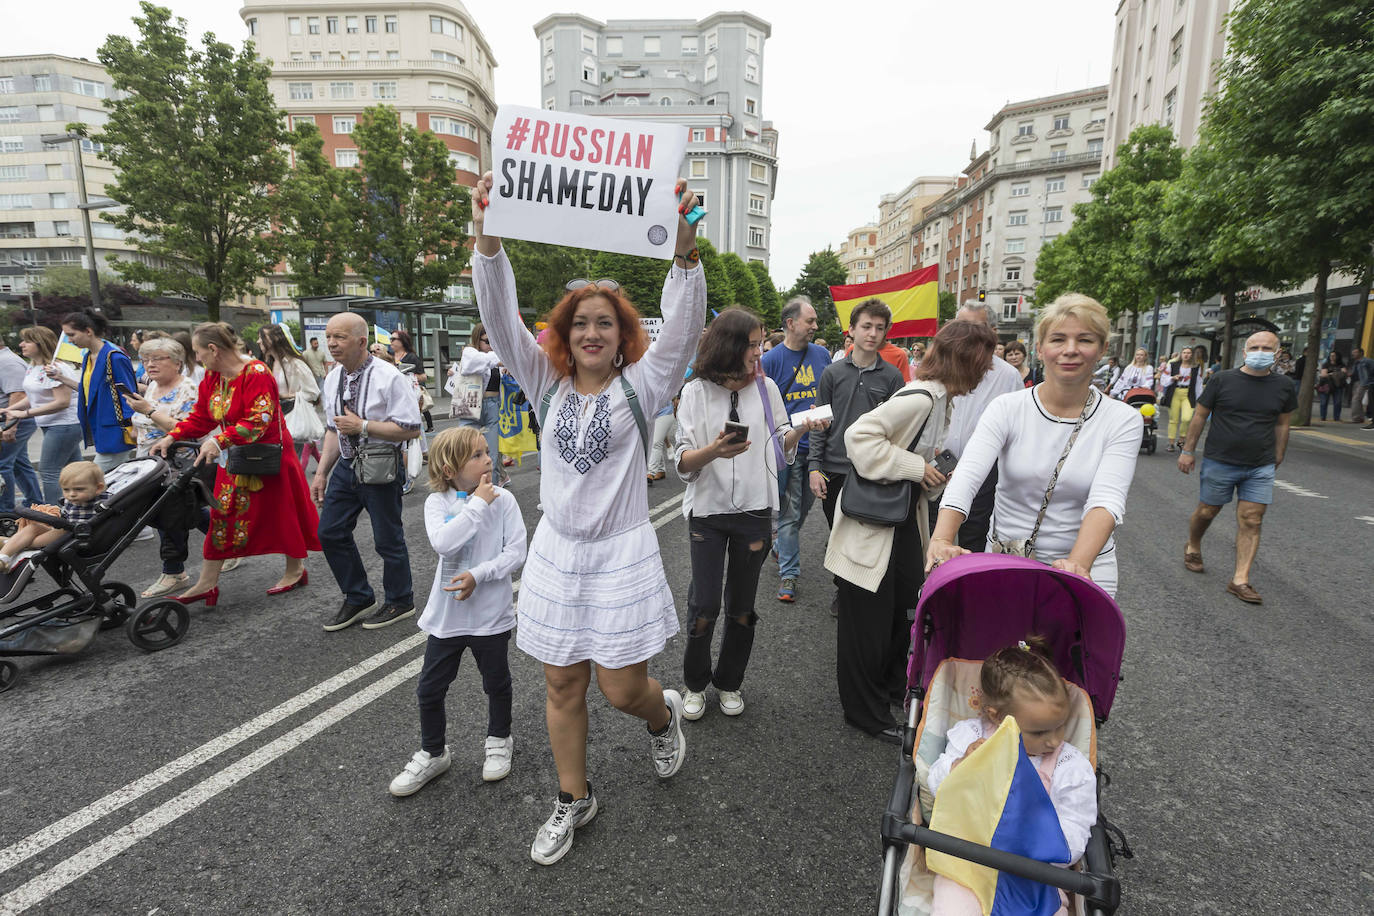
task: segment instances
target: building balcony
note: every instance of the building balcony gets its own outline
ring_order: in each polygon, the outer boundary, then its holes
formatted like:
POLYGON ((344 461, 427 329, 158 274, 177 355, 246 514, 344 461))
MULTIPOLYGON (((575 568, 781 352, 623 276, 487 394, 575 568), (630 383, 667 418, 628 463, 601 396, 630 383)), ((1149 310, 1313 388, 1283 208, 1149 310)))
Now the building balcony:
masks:
POLYGON ((477 72, 466 65, 448 61, 421 58, 413 59, 360 60, 298 60, 276 61, 272 64, 273 72, 290 74, 313 73, 367 73, 407 71, 424 71, 465 77, 485 90, 490 90, 477 72))
POLYGON ((1089 152, 1024 161, 996 165, 989 169, 987 177, 1001 177, 1044 169, 1058 169, 1100 163, 1102 153, 1089 152))
POLYGON ((748 153, 765 157, 771 160, 776 158, 775 152, 769 145, 762 142, 746 139, 736 139, 732 138, 726 140, 725 148, 727 153, 748 153))

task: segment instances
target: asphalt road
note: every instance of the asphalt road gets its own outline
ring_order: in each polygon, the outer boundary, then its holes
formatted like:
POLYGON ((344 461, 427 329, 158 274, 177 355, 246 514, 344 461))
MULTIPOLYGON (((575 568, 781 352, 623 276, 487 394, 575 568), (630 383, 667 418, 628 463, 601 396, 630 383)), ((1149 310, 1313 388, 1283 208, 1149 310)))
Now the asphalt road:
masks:
MULTIPOLYGON (((112 630, 79 656, 21 661, 24 679, 0 700, 0 913, 482 912, 859 913, 873 910, 880 860, 878 821, 896 769, 895 751, 844 726, 836 698, 828 578, 820 569, 826 526, 818 509, 805 529, 801 599, 790 607, 774 601, 775 571, 766 568, 758 596, 761 620, 741 718, 728 719, 711 703, 703 720, 688 724, 689 756, 682 773, 666 783, 653 776, 644 728, 592 694, 589 769, 604 810, 561 863, 547 869, 529 861, 528 843, 549 812, 556 782, 544 728, 541 667, 513 646, 516 754, 513 774, 496 785, 480 781, 485 704, 475 666, 467 660, 448 698, 453 769, 410 799, 392 799, 386 785, 419 745, 413 686, 422 644, 413 620, 379 631, 322 632, 320 621, 340 600, 323 561, 312 557, 310 587, 273 600, 261 593, 280 574, 279 560, 256 557, 225 577, 220 608, 194 610, 188 638, 174 649, 146 656, 112 630)), ((1137 857, 1119 864, 1125 913, 1374 913, 1374 788, 1366 748, 1374 648, 1369 545, 1374 539, 1374 464, 1297 446, 1278 476, 1288 485, 1271 509, 1253 581, 1266 604, 1249 607, 1224 593, 1235 523, 1224 513, 1205 542, 1206 575, 1184 572, 1180 555, 1197 479, 1181 477, 1167 453, 1141 457, 1121 539, 1121 598, 1129 633, 1123 687, 1100 741, 1100 760, 1113 776, 1103 811, 1127 832, 1137 857)), ((676 482, 651 488, 667 573, 682 606, 690 573, 676 482)), ((407 498, 407 527, 418 594, 425 594, 436 566, 424 538, 419 490, 407 498)), ((125 553, 114 574, 140 589, 157 574, 155 542, 141 542, 125 553)), ((537 521, 538 470, 527 464, 513 484, 531 532, 537 521)), ((681 635, 649 667, 665 684, 680 686, 681 635)), ((381 571, 364 521, 358 540, 375 583, 381 571)))

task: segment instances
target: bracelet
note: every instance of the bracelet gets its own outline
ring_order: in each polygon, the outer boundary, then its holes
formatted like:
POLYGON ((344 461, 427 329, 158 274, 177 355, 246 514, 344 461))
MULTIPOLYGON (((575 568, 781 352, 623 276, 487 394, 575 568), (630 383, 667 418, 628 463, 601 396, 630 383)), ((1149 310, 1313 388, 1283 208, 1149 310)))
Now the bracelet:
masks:
POLYGON ((1186 455, 1190 456, 1194 455, 1194 451, 1184 450, 1180 450, 1180 455, 1186 455))
POLYGON ((368 436, 368 421, 364 419, 361 424, 361 433, 362 437, 367 438, 368 436))
POLYGON ((681 260, 690 265, 694 265, 700 261, 700 255, 698 247, 693 247, 690 251, 685 254, 674 254, 674 260, 681 260))

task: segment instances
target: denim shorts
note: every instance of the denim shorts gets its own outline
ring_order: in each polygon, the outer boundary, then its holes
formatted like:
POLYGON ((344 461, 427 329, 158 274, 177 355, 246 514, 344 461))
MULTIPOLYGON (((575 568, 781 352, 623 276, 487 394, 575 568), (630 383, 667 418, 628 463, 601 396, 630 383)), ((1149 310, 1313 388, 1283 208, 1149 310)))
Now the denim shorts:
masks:
POLYGON ((1213 506, 1221 506, 1230 502, 1234 493, 1239 500, 1268 505, 1272 502, 1276 467, 1273 463, 1254 467, 1239 466, 1203 458, 1200 473, 1200 502, 1213 506))

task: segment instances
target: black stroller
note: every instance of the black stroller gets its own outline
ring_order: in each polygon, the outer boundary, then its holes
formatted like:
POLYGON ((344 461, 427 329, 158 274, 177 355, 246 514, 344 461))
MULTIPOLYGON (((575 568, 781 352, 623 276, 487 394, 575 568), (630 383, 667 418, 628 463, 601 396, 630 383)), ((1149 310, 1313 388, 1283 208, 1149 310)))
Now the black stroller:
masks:
POLYGON ((92 520, 73 524, 63 519, 24 508, 0 513, 0 528, 11 530, 21 517, 71 532, 68 536, 27 554, 0 580, 0 674, 0 693, 10 689, 18 681, 19 667, 5 656, 74 654, 85 649, 98 631, 123 625, 132 644, 148 652, 158 651, 179 643, 189 626, 189 612, 172 598, 153 599, 139 606, 135 591, 123 582, 104 580, 108 570, 146 525, 172 523, 194 528, 202 508, 209 505, 209 490, 193 462, 198 443, 175 443, 168 460, 157 458, 135 459, 112 470, 106 477, 108 495, 92 520), (25 601, 22 595, 41 569, 57 587, 25 601))

